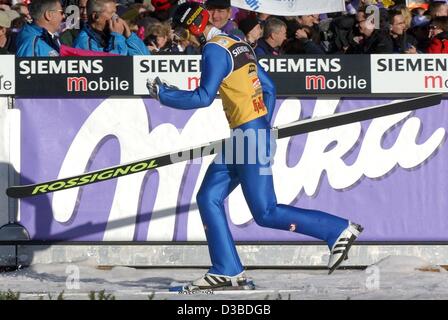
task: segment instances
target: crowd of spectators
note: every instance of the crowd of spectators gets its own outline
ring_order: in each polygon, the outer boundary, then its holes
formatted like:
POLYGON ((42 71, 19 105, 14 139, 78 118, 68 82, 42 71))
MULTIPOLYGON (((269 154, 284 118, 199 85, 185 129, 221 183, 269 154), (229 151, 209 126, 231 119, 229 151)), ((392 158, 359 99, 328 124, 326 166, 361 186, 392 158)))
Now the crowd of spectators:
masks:
MULTIPOLYGON (((238 37, 251 45, 258 56, 293 54, 338 54, 405 53, 409 54, 432 53, 448 53, 448 2, 442 1, 416 0, 412 1, 396 0, 346 0, 346 12, 297 16, 274 16, 231 7, 231 0, 194 0, 204 4, 210 14, 210 23, 222 32, 238 37)), ((68 48, 80 55, 97 53, 123 55, 173 54, 200 54, 201 48, 196 38, 183 29, 171 29, 170 20, 177 6, 185 0, 64 0, 0 0, 0 54, 15 54, 19 56, 65 56, 68 48)))

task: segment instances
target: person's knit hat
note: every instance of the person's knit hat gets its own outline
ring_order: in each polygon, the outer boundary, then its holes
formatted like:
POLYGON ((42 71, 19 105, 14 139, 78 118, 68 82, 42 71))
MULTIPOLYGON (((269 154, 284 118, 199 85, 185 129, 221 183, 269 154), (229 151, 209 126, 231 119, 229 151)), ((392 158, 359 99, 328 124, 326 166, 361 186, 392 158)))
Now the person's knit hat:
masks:
POLYGON ((11 20, 8 14, 4 11, 0 11, 0 27, 9 28, 11 27, 11 20))
POLYGON ((250 17, 248 18, 246 18, 240 21, 238 25, 239 25, 239 29, 246 35, 259 24, 258 20, 256 18, 250 17))

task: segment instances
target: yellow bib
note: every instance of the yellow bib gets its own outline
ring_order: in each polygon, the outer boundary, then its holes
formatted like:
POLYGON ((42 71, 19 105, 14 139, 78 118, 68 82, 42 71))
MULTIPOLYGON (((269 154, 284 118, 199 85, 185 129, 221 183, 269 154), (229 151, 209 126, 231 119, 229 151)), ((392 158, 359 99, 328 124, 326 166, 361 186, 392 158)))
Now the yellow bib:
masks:
POLYGON ((229 75, 222 81, 219 91, 222 101, 224 109, 229 125, 232 129, 259 117, 263 116, 267 114, 267 109, 263 101, 262 87, 257 74, 257 66, 255 54, 250 46, 245 42, 235 40, 227 36, 219 35, 210 40, 209 43, 214 43, 219 45, 230 53, 232 60, 233 68, 229 75))

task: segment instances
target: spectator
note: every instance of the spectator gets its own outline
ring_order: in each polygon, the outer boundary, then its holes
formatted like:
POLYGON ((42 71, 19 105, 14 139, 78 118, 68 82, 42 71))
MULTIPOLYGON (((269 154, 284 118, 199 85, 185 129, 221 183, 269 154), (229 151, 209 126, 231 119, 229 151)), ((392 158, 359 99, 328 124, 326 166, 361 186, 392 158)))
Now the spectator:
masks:
POLYGON ((394 7, 394 9, 399 11, 403 17, 404 19, 405 26, 405 30, 406 32, 409 28, 410 29, 412 21, 412 14, 410 9, 405 6, 407 5, 402 5, 394 7))
POLYGON ((323 33, 325 36, 324 41, 327 37, 329 43, 327 52, 332 53, 345 53, 352 47, 356 44, 354 40, 355 34, 355 30, 356 19, 354 15, 341 15, 343 16, 336 17, 330 22, 329 31, 323 33))
POLYGON ((267 21, 271 16, 270 14, 262 13, 257 13, 256 16, 262 28, 263 29, 267 21))
POLYGON ((24 16, 27 22, 32 22, 32 19, 29 12, 28 6, 23 3, 18 3, 11 7, 11 9, 16 11, 20 14, 24 16))
POLYGON ((258 40, 261 38, 262 34, 262 30, 260 24, 256 18, 254 17, 250 17, 240 21, 239 25, 239 29, 242 31, 245 36, 245 41, 254 49, 257 45, 258 40))
POLYGON ((141 18, 147 15, 152 13, 154 11, 149 11, 145 5, 139 3, 135 3, 128 7, 124 14, 120 17, 129 25, 131 32, 135 32, 140 39, 145 40, 145 27, 139 24, 141 18))
POLYGON ((448 53, 448 17, 444 16, 440 16, 433 19, 432 23, 430 25, 430 31, 429 35, 431 40, 426 53, 448 53))
POLYGON ((284 46, 284 50, 285 54, 325 54, 322 48, 313 41, 311 39, 312 35, 314 31, 311 27, 306 26, 302 26, 296 30, 295 38, 288 40, 284 46))
POLYGON ((8 32, 8 44, 7 51, 12 54, 16 54, 17 50, 16 43, 17 36, 19 32, 27 22, 26 17, 27 16, 19 14, 16 10, 9 10, 5 12, 9 17, 11 21, 11 26, 8 32))
POLYGON ((176 6, 174 6, 175 0, 151 0, 151 4, 154 9, 154 10, 151 14, 152 17, 162 22, 162 21, 166 21, 171 18, 171 16, 176 8, 176 6))
POLYGON ((417 43, 415 38, 411 35, 405 32, 406 30, 406 25, 405 18, 400 11, 396 10, 389 11, 390 31, 390 35, 392 39, 393 43, 393 51, 396 53, 400 53, 413 54, 417 53, 417 43))
POLYGON ((375 29, 375 25, 373 20, 364 18, 367 16, 358 14, 357 18, 359 29, 361 35, 361 39, 355 38, 356 41, 358 41, 358 45, 355 45, 353 49, 348 52, 352 53, 376 54, 385 53, 393 53, 393 44, 392 40, 389 35, 380 29, 375 29))
POLYGON ((181 28, 176 28, 173 33, 173 42, 178 44, 177 45, 178 49, 180 53, 183 53, 189 55, 197 54, 201 54, 200 44, 199 43, 196 38, 196 37, 190 35, 190 33, 185 28, 179 27, 181 28))
POLYGON ((431 19, 434 19, 435 17, 444 16, 448 16, 448 5, 444 2, 439 2, 433 1, 435 2, 431 2, 429 6, 428 13, 430 15, 431 19))
POLYGON ((303 16, 298 16, 297 19, 300 25, 310 27, 314 27, 315 17, 312 15, 301 15, 303 16))
POLYGON ((426 52, 430 41, 429 34, 429 27, 430 21, 428 17, 424 16, 417 15, 413 17, 411 24, 411 28, 408 32, 417 40, 417 51, 422 53, 426 52))
POLYGON ((11 25, 11 21, 9 16, 8 15, 5 11, 0 11, 0 54, 11 54, 11 53, 8 49, 10 42, 9 34, 9 30, 11 25))
POLYGON ((258 58, 267 55, 279 55, 282 53, 281 48, 287 37, 287 29, 286 24, 282 21, 278 19, 273 17, 268 19, 264 28, 263 33, 263 38, 259 39, 255 52, 258 58))
POLYGON ((116 15, 116 5, 115 0, 87 0, 87 10, 88 22, 87 22, 74 42, 74 47, 89 50, 105 52, 123 55, 149 55, 149 51, 143 42, 135 33, 131 32, 129 27, 125 21, 116 15))
POLYGON ((224 32, 228 34, 232 34, 233 30, 238 29, 238 27, 236 23, 230 19, 232 15, 231 2, 230 0, 206 0, 206 7, 210 15, 210 23, 217 28, 224 32))
POLYGON ((180 51, 175 44, 171 41, 171 30, 170 26, 164 23, 157 23, 152 25, 148 28, 146 37, 145 38, 145 43, 150 51, 153 53, 165 54, 170 53, 177 53, 180 51))
POLYGON ((64 12, 59 0, 33 0, 29 7, 30 14, 33 19, 33 22, 25 25, 19 33, 16 40, 17 52, 17 56, 22 57, 30 57, 35 56, 40 57, 59 56, 60 44, 57 34, 64 17, 64 12))
POLYGON ((22 18, 21 14, 16 11, 17 10, 12 9, 10 10, 3 11, 8 15, 11 22, 11 28, 21 28, 25 24, 25 20, 23 19, 22 18))

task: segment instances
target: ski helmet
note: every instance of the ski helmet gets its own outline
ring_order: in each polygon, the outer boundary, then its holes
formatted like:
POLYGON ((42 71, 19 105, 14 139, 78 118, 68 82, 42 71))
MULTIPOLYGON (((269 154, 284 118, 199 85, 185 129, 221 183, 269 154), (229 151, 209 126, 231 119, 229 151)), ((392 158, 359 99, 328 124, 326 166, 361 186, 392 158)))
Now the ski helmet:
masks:
POLYGON ((187 2, 178 6, 175 12, 172 20, 174 27, 182 26, 186 29, 192 34, 196 36, 200 36, 202 35, 209 20, 209 13, 204 7, 199 4, 195 2, 187 2))

